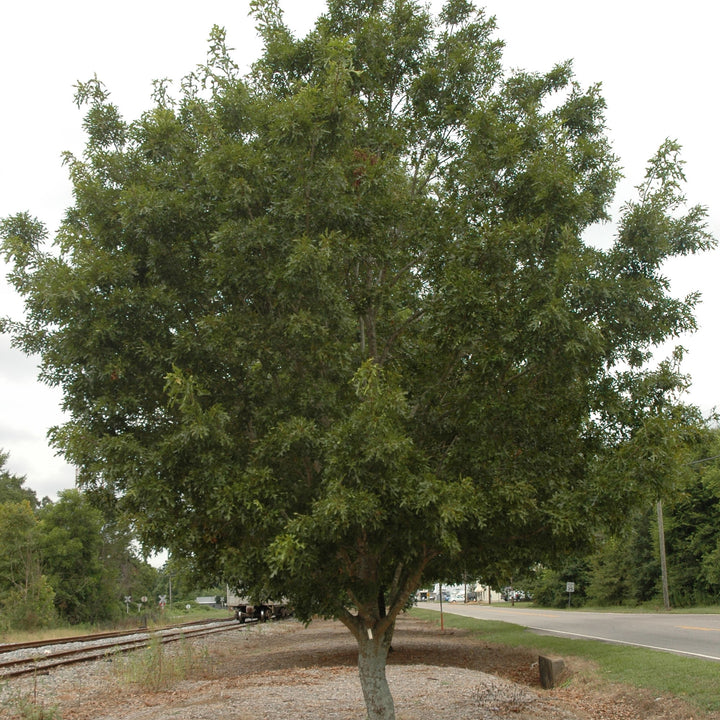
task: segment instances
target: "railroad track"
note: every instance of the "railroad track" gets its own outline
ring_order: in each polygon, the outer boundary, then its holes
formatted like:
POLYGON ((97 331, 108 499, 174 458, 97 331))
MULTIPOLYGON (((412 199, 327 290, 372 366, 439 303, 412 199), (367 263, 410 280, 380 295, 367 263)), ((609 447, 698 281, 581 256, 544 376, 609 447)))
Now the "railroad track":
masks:
POLYGON ((154 642, 166 643, 244 628, 232 618, 225 620, 194 622, 160 628, 151 631, 144 629, 70 637, 47 641, 38 641, 0 645, 0 680, 36 674, 47 674, 51 669, 66 665, 105 659, 114 655, 128 652, 146 647, 154 642))

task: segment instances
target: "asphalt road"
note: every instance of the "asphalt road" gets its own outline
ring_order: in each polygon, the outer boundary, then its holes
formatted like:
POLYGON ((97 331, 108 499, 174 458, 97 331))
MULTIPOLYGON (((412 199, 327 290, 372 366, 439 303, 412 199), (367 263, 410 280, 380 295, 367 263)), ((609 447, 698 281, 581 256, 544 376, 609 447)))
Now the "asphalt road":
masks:
MULTIPOLYGON (((513 606, 505 603, 493 605, 467 605, 455 603, 443 603, 443 612, 489 620, 507 622, 523 626, 533 632, 571 638, 590 639, 663 651, 710 660, 720 661, 720 614, 668 614, 600 613, 529 608, 520 603, 513 606)), ((422 602, 418 607, 440 611, 440 604, 422 602)))

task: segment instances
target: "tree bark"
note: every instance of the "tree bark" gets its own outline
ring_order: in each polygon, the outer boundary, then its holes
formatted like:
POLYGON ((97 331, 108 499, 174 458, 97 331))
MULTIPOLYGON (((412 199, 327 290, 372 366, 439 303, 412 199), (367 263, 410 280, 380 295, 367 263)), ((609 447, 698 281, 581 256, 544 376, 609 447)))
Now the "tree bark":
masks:
POLYGON ((387 657, 392 638, 394 624, 380 636, 376 636, 370 631, 358 634, 357 638, 359 650, 358 665, 361 686, 368 716, 368 720, 395 720, 394 703, 386 677, 386 665, 387 657))
POLYGON ((352 633, 358 645, 358 669, 368 720, 395 720, 394 703, 386 677, 386 664, 394 633, 396 619, 419 584, 422 573, 428 564, 435 556, 435 552, 423 548, 424 555, 411 572, 402 563, 398 564, 388 595, 383 587, 377 587, 377 596, 367 603, 350 594, 357 615, 346 608, 337 617, 352 633))

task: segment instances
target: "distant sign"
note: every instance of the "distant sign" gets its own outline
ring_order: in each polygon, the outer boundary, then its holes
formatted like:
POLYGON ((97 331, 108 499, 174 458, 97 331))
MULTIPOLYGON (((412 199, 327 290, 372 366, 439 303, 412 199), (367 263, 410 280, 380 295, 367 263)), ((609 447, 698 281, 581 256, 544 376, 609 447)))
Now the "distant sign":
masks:
POLYGON ((575 583, 573 582, 567 582, 566 585, 566 591, 567 593, 571 593, 575 592, 575 583))

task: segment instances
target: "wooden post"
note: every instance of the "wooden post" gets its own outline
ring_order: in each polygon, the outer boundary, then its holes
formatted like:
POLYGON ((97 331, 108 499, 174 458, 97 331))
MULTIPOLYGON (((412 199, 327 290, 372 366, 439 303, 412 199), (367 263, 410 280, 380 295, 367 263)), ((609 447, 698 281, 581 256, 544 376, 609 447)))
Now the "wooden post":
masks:
POLYGON ((442 589, 442 585, 440 582, 439 584, 440 609, 441 631, 441 632, 444 631, 444 625, 443 604, 442 589))
POLYGON ((662 505, 662 501, 658 499, 656 509, 657 507, 658 536, 660 553, 663 599, 665 610, 670 610, 669 591, 665 542, 664 526, 662 505))

